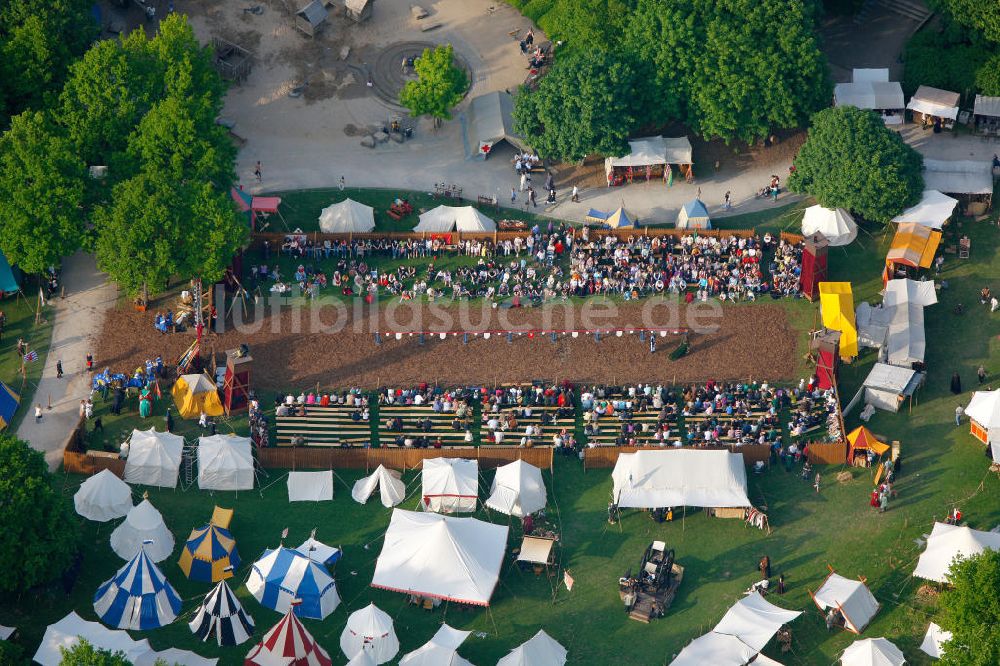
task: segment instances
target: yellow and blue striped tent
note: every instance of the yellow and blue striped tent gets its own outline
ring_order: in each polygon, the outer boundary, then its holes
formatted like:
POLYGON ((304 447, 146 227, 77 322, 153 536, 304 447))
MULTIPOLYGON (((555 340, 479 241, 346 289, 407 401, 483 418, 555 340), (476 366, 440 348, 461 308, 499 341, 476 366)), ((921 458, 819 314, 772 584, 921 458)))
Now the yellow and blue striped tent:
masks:
POLYGON ((233 571, 241 564, 235 540, 228 530, 213 524, 209 524, 193 530, 185 544, 180 557, 179 566, 182 571, 189 579, 204 582, 217 582, 233 576, 233 571))
POLYGON ((4 429, 10 424, 19 405, 20 399, 19 394, 2 381, 0 381, 0 430, 4 429))

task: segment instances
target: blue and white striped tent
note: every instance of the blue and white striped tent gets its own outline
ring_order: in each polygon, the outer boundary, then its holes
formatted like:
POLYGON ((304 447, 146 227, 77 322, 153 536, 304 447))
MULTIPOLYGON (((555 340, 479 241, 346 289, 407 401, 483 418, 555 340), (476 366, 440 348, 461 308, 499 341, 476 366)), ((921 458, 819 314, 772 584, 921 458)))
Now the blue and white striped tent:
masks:
POLYGON ((324 566, 312 560, 296 550, 280 547, 275 550, 267 550, 261 558, 253 564, 246 586, 253 596, 265 607, 284 613, 288 611, 293 600, 298 599, 302 602, 294 608, 294 614, 302 618, 325 619, 341 603, 334 581, 324 566))
POLYGON ((109 580, 100 586, 94 598, 94 608, 100 620, 106 625, 120 629, 145 630, 154 629, 172 623, 181 609, 181 599, 160 570, 147 555, 141 546, 136 555, 109 580))

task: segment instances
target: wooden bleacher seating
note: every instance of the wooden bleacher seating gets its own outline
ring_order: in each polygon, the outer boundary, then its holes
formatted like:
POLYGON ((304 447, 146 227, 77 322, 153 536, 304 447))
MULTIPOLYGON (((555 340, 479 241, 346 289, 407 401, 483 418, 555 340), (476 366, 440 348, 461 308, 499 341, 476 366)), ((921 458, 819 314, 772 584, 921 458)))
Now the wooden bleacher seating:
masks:
POLYGON ((299 436, 303 437, 307 446, 367 446, 371 440, 371 429, 369 421, 353 421, 352 414, 357 408, 353 406, 340 405, 323 407, 318 405, 306 405, 306 416, 276 416, 277 446, 291 446, 293 437, 299 436))
MULTIPOLYGON (((396 437, 401 434, 405 437, 426 437, 432 446, 436 439, 441 439, 442 445, 452 447, 465 445, 465 429, 457 430, 453 429, 453 422, 456 418, 456 412, 435 412, 431 403, 421 405, 379 405, 378 439, 381 446, 390 447, 396 446, 396 437), (402 419, 403 427, 401 431, 389 429, 389 422, 396 418, 402 419), (428 419, 431 423, 430 431, 423 430, 419 424, 428 419)), ((473 422, 471 407, 465 419, 475 434, 476 427, 473 422)))

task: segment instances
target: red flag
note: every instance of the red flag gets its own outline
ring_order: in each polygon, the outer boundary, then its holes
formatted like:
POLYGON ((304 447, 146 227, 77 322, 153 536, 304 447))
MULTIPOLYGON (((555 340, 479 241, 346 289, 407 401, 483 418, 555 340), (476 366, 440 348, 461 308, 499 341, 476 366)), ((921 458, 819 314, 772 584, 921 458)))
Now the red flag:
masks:
POLYGON ((571 591, 575 581, 568 571, 567 569, 564 573, 564 583, 568 591, 571 591))

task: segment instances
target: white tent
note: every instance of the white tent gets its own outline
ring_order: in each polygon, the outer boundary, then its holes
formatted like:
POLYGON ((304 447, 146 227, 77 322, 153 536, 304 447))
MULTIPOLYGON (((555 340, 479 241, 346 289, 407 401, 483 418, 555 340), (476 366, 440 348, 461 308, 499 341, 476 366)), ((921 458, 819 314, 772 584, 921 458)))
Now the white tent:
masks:
POLYGON ((158 432, 153 427, 146 431, 134 429, 130 439, 129 452, 125 469, 125 482, 137 484, 171 488, 176 486, 182 458, 184 440, 181 436, 166 432, 158 432))
POLYGON ((560 644, 552 638, 543 630, 539 630, 533 637, 513 650, 498 661, 497 666, 563 666, 567 659, 567 650, 560 644))
MULTIPOLYGON (((1000 388, 992 391, 976 391, 964 411, 976 427, 977 425, 986 438, 984 443, 994 445, 1000 445, 1000 388)), ((994 459, 998 458, 996 448, 994 446, 994 459)), ((981 439, 981 435, 976 435, 981 439)))
POLYGON ((199 438, 198 455, 198 480, 199 488, 205 490, 243 490, 252 489, 254 484, 254 470, 250 439, 233 435, 217 435, 199 438))
POLYGON ((357 481, 352 488, 352 498, 359 503, 365 504, 377 487, 380 492, 381 501, 386 508, 390 508, 402 502, 406 494, 405 484, 401 481, 399 472, 395 470, 389 470, 380 464, 372 474, 357 481))
POLYGON ((333 204, 323 209, 319 218, 319 226, 321 231, 325 233, 369 233, 375 228, 374 211, 372 207, 365 205, 348 198, 343 201, 333 204))
POLYGON ((841 666, 901 666, 906 663, 903 653, 893 644, 885 638, 880 637, 860 640, 846 648, 841 658, 841 666))
POLYGON ((753 593, 737 601, 726 613, 713 631, 717 633, 737 636, 741 641, 759 652, 764 648, 778 630, 784 625, 794 620, 801 615, 801 611, 790 611, 770 603, 758 593, 753 593))
POLYGON ((919 649, 934 659, 940 659, 944 652, 943 644, 952 639, 953 636, 951 632, 943 630, 940 626, 933 622, 931 622, 919 649))
POLYGON ((944 193, 961 194, 978 194, 987 195, 992 194, 993 188, 992 163, 987 160, 980 161, 972 160, 941 160, 924 158, 924 182, 927 189, 937 190, 944 193))
POLYGON ((936 230, 940 230, 953 214, 955 207, 959 204, 958 200, 948 196, 937 190, 928 189, 923 192, 920 202, 904 211, 893 219, 893 223, 913 223, 930 227, 936 230))
POLYGON ((497 468, 490 495, 486 502, 486 506, 506 514, 521 517, 546 508, 546 490, 540 469, 521 460, 517 460, 497 468))
POLYGON ((399 642, 394 630, 392 618, 372 603, 365 607, 356 611, 349 616, 346 626, 340 637, 340 645, 343 652, 349 659, 364 651, 370 654, 375 664, 381 664, 389 661, 399 652, 399 642))
POLYGON ((462 603, 487 606, 498 581, 506 547, 508 528, 470 518, 453 517, 394 509, 375 568, 372 587, 462 603))
POLYGON ((924 323, 924 307, 938 303, 934 281, 919 282, 909 279, 894 279, 889 280, 883 293, 883 305, 891 311, 891 318, 888 325, 885 348, 886 359, 889 364, 910 368, 914 362, 924 362, 926 345, 924 323))
POLYGON ((478 461, 457 458, 424 459, 421 477, 422 485, 422 497, 421 508, 427 511, 446 513, 476 511, 478 496, 478 461))
POLYGON ((952 525, 936 522, 929 537, 924 551, 920 556, 913 576, 939 582, 947 582, 949 570, 955 558, 967 558, 988 550, 1000 550, 1000 534, 976 530, 963 526, 952 525))
POLYGON ((110 629, 99 623, 83 620, 74 610, 57 622, 47 627, 41 643, 32 659, 42 666, 59 666, 62 660, 60 648, 71 649, 83 638, 96 648, 124 652, 129 661, 135 662, 140 656, 150 651, 151 647, 147 639, 137 641, 131 638, 126 631, 110 629))
POLYGON ((830 209, 817 205, 806 208, 801 227, 803 236, 811 236, 819 232, 828 241, 829 245, 834 247, 847 245, 854 241, 857 236, 857 225, 849 213, 842 208, 830 209))
POLYGON ((104 522, 125 516, 132 508, 131 488, 110 470, 106 469, 84 481, 74 496, 74 505, 77 513, 87 519, 96 521, 104 522))
POLYGON ((612 474, 614 500, 622 508, 648 508, 690 506, 701 507, 747 507, 752 506, 746 494, 747 482, 742 453, 715 450, 674 449, 662 451, 639 451, 629 454, 620 454, 612 474))
POLYGON ((846 628, 854 633, 861 633, 878 611, 880 606, 864 582, 860 580, 847 579, 832 571, 820 588, 813 596, 813 600, 822 611, 831 608, 839 610, 844 616, 846 628))
POLYGON ((514 132, 513 109, 513 96, 503 91, 493 91, 471 99, 469 106, 462 118, 465 151, 468 158, 487 158, 496 144, 505 140, 518 150, 527 151, 528 145, 522 136, 514 132))
POLYGON ((370 651, 362 650, 356 654, 353 658, 349 660, 346 666, 377 666, 377 665, 370 651))
POLYGON ((928 86, 920 85, 905 108, 921 114, 954 121, 957 117, 960 94, 928 86))
POLYGON ((420 215, 418 225, 414 228, 414 232, 441 233, 446 233, 456 230, 463 232, 491 232, 496 230, 496 225, 494 221, 483 214, 473 206, 456 207, 441 205, 420 215))
POLYGON ((1000 97, 992 96, 985 96, 977 94, 975 98, 973 115, 978 116, 995 117, 1000 117, 1000 97))
POLYGON ((679 211, 676 223, 676 228, 681 229, 712 229, 710 217, 706 206, 700 199, 696 198, 683 205, 679 211))
POLYGON ((674 660, 670 662, 670 666, 745 666, 758 652, 744 643, 737 637, 730 635, 717 633, 713 631, 696 638, 683 648, 674 660))
POLYGON ((405 655, 399 662, 399 666, 472 666, 471 663, 457 654, 457 649, 472 632, 455 629, 446 624, 442 624, 430 641, 416 650, 405 655))
POLYGON ((3 625, 0 625, 0 640, 7 640, 13 635, 17 628, 3 625))
POLYGON ((609 174, 614 167, 624 167, 643 168, 647 166, 653 166, 669 164, 685 165, 693 163, 692 148, 689 140, 686 136, 669 138, 661 136, 655 136, 634 139, 629 141, 630 150, 629 154, 621 157, 608 157, 605 161, 605 172, 609 174))
POLYGON ((920 383, 922 375, 911 369, 882 363, 875 363, 871 371, 863 383, 864 398, 866 403, 887 411, 896 412, 905 399, 913 394, 920 383))
POLYGON ((312 472, 289 472, 287 483, 289 502, 304 501, 327 501, 333 499, 333 474, 331 470, 312 472))
POLYGON ((311 536, 295 549, 300 553, 313 561, 328 567, 331 567, 337 563, 342 555, 341 549, 336 547, 330 546, 322 542, 311 536))
POLYGON ((173 535, 166 526, 161 514, 146 498, 131 509, 124 520, 111 534, 110 543, 115 553, 125 560, 132 560, 145 541, 152 541, 144 546, 146 553, 153 562, 164 561, 171 553, 175 544, 173 535))

